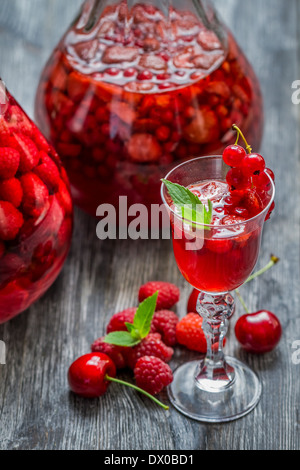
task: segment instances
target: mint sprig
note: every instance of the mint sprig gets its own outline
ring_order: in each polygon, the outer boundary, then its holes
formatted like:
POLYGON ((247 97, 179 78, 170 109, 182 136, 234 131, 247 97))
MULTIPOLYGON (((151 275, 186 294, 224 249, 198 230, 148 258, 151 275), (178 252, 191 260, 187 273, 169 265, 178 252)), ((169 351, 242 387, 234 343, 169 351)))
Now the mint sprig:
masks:
POLYGON ((106 343, 117 346, 129 347, 133 347, 139 344, 143 339, 147 337, 150 331, 152 319, 155 312, 157 302, 158 292, 149 297, 142 302, 139 306, 134 317, 133 324, 125 323, 128 331, 124 331, 112 332, 105 336, 104 341, 106 343))
POLYGON ((212 219, 213 207, 212 202, 208 199, 208 210, 198 197, 187 188, 176 183, 173 183, 167 180, 163 179, 161 180, 166 186, 175 206, 181 211, 182 217, 186 220, 194 222, 205 225, 209 225, 212 219))

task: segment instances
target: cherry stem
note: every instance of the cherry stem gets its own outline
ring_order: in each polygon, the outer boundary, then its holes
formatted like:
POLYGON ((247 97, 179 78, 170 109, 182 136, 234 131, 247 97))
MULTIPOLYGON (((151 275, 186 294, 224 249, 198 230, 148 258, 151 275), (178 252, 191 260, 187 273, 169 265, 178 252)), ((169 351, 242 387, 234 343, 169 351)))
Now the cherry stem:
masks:
POLYGON ((161 402, 152 395, 144 390, 132 384, 119 379, 113 378, 107 375, 105 377, 106 380, 123 385, 127 386, 143 394, 154 401, 157 404, 166 410, 169 410, 169 407, 161 402))
POLYGON ((251 281, 259 276, 263 274, 271 268, 280 261, 280 259, 274 255, 271 255, 271 258, 268 264, 263 268, 250 276, 245 283, 245 284, 251 281))
POLYGON ((252 152, 252 148, 248 143, 244 135, 237 125, 235 123, 231 128, 237 132, 237 138, 235 146, 236 144, 237 146, 240 136, 241 136, 245 144, 246 148, 246 149, 250 155, 252 152))
MULTIPOLYGON (((244 284, 248 283, 249 282, 258 277, 267 271, 280 261, 280 259, 274 255, 271 255, 271 258, 268 264, 264 267, 255 273, 250 276, 244 284)), ((249 314, 249 309, 248 309, 246 304, 238 289, 236 289, 235 292, 240 302, 247 314, 249 314)))
POLYGON ((250 313, 249 309, 248 309, 246 304, 238 289, 236 289, 235 292, 238 298, 246 313, 248 314, 250 313))

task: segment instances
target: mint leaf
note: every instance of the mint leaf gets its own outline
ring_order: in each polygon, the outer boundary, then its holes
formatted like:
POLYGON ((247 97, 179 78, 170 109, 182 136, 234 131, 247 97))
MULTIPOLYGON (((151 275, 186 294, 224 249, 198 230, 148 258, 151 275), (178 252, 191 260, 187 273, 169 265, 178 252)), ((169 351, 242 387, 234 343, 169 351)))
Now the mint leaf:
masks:
POLYGON ((139 344, 141 340, 147 337, 149 333, 151 328, 151 324, 152 320, 156 307, 158 292, 149 297, 142 302, 139 306, 137 310, 132 324, 126 322, 127 332, 125 331, 113 332, 104 337, 104 342, 110 344, 117 346, 133 347, 139 344))
POLYGON ((132 335, 128 332, 123 331, 120 331, 116 332, 112 332, 105 336, 104 341, 105 343, 117 346, 130 347, 136 346, 141 341, 138 339, 134 339, 132 335))
POLYGON ((212 202, 208 199, 208 205, 209 209, 207 210, 205 206, 198 197, 194 194, 187 188, 176 183, 173 183, 167 180, 163 179, 161 180, 166 186, 175 206, 180 210, 184 219, 201 224, 207 225, 211 224, 213 208, 212 202))
POLYGON ((142 302, 139 306, 134 317, 133 326, 138 333, 141 339, 143 339, 149 334, 151 326, 152 319, 155 311, 157 301, 158 293, 157 291, 155 294, 149 297, 142 302))
POLYGON ((129 323, 125 322, 125 326, 126 326, 129 333, 130 333, 132 337, 138 341, 142 340, 141 339, 139 332, 135 327, 134 325, 129 323))
POLYGON ((194 194, 187 188, 176 183, 173 183, 167 180, 163 179, 162 180, 162 181, 166 186, 171 197, 175 205, 181 207, 185 205, 191 205, 195 206, 199 204, 202 205, 202 203, 198 197, 194 194))

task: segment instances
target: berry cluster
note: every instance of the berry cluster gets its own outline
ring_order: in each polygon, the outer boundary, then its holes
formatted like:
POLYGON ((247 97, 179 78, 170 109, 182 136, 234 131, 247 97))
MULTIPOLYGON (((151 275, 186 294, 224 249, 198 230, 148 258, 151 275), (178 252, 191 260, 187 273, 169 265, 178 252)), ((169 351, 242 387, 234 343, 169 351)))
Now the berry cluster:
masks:
POLYGON ((56 50, 43 73, 36 101, 36 113, 39 124, 53 143, 62 158, 74 189, 75 203, 94 215, 99 204, 106 202, 115 204, 119 195, 128 195, 130 205, 141 201, 146 204, 159 203, 160 180, 168 171, 170 165, 192 156, 219 154, 232 137, 231 124, 237 122, 257 146, 260 142, 262 133, 261 96, 257 78, 230 34, 226 51, 217 35, 209 29, 192 13, 185 10, 172 9, 166 25, 162 10, 151 5, 137 4, 124 14, 124 2, 118 2, 102 10, 101 20, 95 22, 93 29, 85 38, 82 20, 78 30, 75 24, 56 50), (125 18, 130 21, 131 31, 124 37, 125 18), (170 45, 168 27, 172 29, 172 51, 170 45))
POLYGON ((26 115, 10 94, 6 91, 7 106, 5 112, 0 117, 0 310, 0 323, 7 321, 30 306, 32 302, 42 295, 55 279, 61 269, 69 248, 72 233, 73 209, 66 172, 62 166, 57 154, 30 119, 26 115))
MULTIPOLYGON (((164 309, 174 307, 180 296, 180 291, 175 285, 165 282, 148 282, 139 289, 139 298, 142 303, 138 308, 129 308, 112 316, 106 328, 107 335, 96 340, 91 346, 91 352, 77 359, 70 367, 68 373, 69 386, 73 392, 81 396, 90 398, 99 397, 105 394, 110 383, 114 382, 131 387, 153 399, 162 407, 168 408, 153 397, 159 393, 174 380, 172 371, 167 363, 172 359, 175 344, 184 346, 190 350, 205 354, 207 350, 206 339, 202 329, 202 318, 196 313, 196 304, 199 293, 195 288, 191 294, 188 303, 187 315, 180 320, 173 311, 164 309), (117 370, 129 368, 133 371, 136 385, 125 382, 116 378, 117 370), (134 342, 143 331, 141 323, 149 325, 139 340, 134 342), (133 346, 124 346, 125 342, 129 340, 129 336, 133 342, 133 346), (153 305, 153 311, 149 313, 153 305), (157 310, 158 307, 164 310, 157 310)), ((250 315, 241 317, 236 326, 236 333, 239 340, 245 349, 250 352, 266 352, 272 350, 280 340, 281 332, 281 326, 274 314, 265 311, 253 314, 249 320, 250 315), (245 324, 249 328, 242 328, 245 324)), ((214 347, 218 347, 217 342, 214 347)))
MULTIPOLYGON (((226 180, 231 192, 232 198, 232 204, 235 215, 239 215, 246 218, 255 216, 263 209, 268 201, 268 194, 271 188, 271 183, 270 179, 275 180, 274 174, 271 169, 267 168, 263 157, 257 153, 253 153, 240 129, 235 124, 233 127, 237 132, 237 139, 235 145, 231 145, 226 147, 223 153, 223 160, 226 165, 231 166, 227 174, 226 180), (240 135, 244 141, 246 146, 246 150, 238 144, 240 135), (242 199, 244 208, 240 209, 236 204, 242 199)), ((267 215, 268 220, 276 204, 273 202, 267 215)))

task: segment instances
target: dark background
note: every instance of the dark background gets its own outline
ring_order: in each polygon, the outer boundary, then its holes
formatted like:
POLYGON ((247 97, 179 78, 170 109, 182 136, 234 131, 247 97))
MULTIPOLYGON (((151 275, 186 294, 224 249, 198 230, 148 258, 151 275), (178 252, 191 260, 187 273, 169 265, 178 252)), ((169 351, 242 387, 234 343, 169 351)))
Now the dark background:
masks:
MULTIPOLYGON (((79 211, 75 215, 75 231, 71 252, 61 276, 47 294, 27 312, 0 328, 0 339, 7 343, 7 364, 0 366, 0 449, 88 449, 123 450, 268 449, 300 449, 300 381, 299 366, 292 363, 292 342, 300 339, 299 315, 299 233, 300 229, 299 106, 291 104, 292 82, 300 78, 299 61, 299 9, 297 0, 253 0, 249 2, 234 0, 216 0, 215 4, 253 65, 261 82, 265 103, 266 126, 261 152, 277 177, 276 211, 266 226, 258 268, 267 263, 271 252, 282 258, 279 264, 271 271, 241 290, 251 311, 267 308, 278 315, 283 325, 283 337, 277 350, 263 356, 251 356, 240 349, 234 336, 233 328, 238 315, 243 313, 241 306, 232 320, 226 351, 247 363, 258 373, 263 385, 262 400, 253 412, 240 420, 225 425, 203 425, 188 419, 172 408, 167 413, 134 392, 112 385, 108 394, 99 400, 82 400, 69 394, 66 377, 68 367, 75 358, 87 352, 93 339, 103 334, 105 325, 112 314, 137 303, 137 292, 141 282, 158 279, 174 282, 181 288, 182 297, 177 310, 180 316, 184 315, 190 288, 179 273, 174 261, 170 241, 99 241, 96 237, 96 221, 79 211)), ((82 0, 1 0, 0 17, 0 72, 8 87, 32 118, 33 103, 40 72, 52 50, 77 12, 82 0)), ((180 351, 172 366, 192 356, 180 351)))

